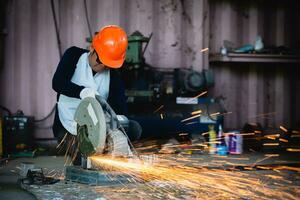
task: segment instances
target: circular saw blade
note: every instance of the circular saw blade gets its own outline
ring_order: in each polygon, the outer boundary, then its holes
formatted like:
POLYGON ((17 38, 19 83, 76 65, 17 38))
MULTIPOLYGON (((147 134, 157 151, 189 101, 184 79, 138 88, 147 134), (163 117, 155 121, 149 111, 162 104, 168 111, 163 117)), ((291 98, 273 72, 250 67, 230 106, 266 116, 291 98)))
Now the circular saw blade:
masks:
POLYGON ((80 127, 85 125, 87 128, 88 138, 93 146, 95 151, 98 153, 102 153, 105 146, 106 136, 106 122, 104 113, 102 108, 98 101, 94 98, 90 97, 87 97, 82 100, 77 109, 74 118, 80 127))
POLYGON ((124 133, 118 129, 113 129, 115 130, 109 130, 109 132, 107 136, 107 147, 108 153, 112 155, 113 156, 132 156, 133 154, 128 143, 128 140, 124 133))

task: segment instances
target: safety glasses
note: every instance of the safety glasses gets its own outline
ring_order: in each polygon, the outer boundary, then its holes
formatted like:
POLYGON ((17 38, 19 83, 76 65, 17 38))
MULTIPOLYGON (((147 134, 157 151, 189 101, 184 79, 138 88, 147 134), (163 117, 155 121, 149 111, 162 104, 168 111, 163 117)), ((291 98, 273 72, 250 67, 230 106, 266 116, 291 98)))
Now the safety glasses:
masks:
POLYGON ((97 53, 94 49, 94 53, 96 54, 96 61, 98 64, 102 64, 102 63, 99 58, 97 53))

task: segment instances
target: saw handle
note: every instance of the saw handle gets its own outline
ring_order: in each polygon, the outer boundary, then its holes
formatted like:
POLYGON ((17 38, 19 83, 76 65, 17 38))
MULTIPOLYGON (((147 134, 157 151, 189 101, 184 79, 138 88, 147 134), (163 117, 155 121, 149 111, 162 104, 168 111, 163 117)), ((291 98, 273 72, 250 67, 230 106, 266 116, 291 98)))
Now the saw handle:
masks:
POLYGON ((110 114, 111 118, 111 128, 112 130, 117 129, 120 127, 120 123, 118 119, 116 114, 107 102, 107 101, 100 96, 98 95, 96 95, 96 98, 100 104, 102 106, 103 110, 107 111, 110 114))

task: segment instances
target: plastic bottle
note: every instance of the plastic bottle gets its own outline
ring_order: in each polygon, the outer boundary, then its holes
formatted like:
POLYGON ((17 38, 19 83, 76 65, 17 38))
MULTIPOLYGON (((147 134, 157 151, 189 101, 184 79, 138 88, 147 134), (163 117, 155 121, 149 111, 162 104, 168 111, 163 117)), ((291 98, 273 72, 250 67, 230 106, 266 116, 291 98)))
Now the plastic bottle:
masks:
POLYGON ((223 131, 221 123, 219 126, 218 135, 218 141, 219 143, 217 147, 217 151, 218 155, 227 155, 228 151, 225 140, 223 131))
POLYGON ((209 128, 209 154, 215 154, 216 152, 216 131, 214 129, 214 125, 210 125, 208 126, 209 128))

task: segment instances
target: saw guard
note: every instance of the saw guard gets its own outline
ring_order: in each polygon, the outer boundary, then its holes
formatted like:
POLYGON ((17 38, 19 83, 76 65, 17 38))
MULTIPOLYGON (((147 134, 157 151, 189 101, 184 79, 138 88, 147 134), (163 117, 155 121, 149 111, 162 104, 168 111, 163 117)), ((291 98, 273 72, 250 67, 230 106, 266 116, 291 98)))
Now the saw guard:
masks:
POLYGON ((94 148, 94 150, 98 153, 102 153, 104 149, 105 145, 106 137, 106 122, 104 113, 102 108, 98 101, 95 98, 89 97, 82 99, 75 113, 74 119, 80 127, 81 126, 86 126, 88 130, 87 132, 88 134, 88 138, 92 144, 94 148))
POLYGON ((128 143, 127 137, 125 136, 123 132, 118 129, 114 129, 116 130, 109 130, 109 132, 107 135, 107 147, 108 153, 112 155, 113 156, 132 156, 133 154, 128 143))

